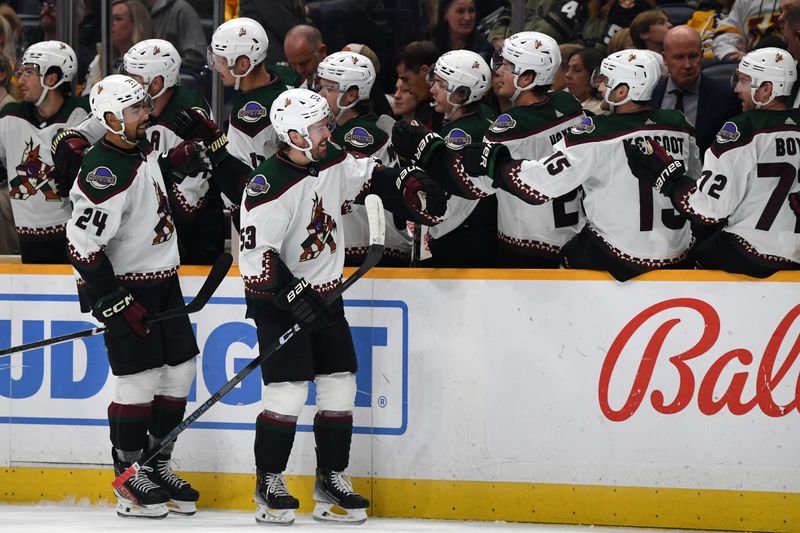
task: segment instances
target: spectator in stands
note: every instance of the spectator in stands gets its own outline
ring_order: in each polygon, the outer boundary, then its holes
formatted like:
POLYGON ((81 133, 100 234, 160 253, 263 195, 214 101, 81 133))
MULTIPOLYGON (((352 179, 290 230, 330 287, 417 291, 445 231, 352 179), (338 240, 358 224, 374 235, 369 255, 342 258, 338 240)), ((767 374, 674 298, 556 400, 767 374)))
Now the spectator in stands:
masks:
POLYGON ((435 64, 440 54, 435 45, 429 41, 415 41, 410 43, 398 53, 395 62, 397 74, 404 87, 410 91, 419 102, 415 112, 415 119, 421 124, 434 131, 438 131, 441 127, 443 122, 443 115, 437 112, 429 105, 431 100, 430 87, 427 81, 428 72, 435 64))
POLYGON ((493 47, 476 32, 476 9, 474 0, 440 0, 438 9, 437 22, 433 32, 432 40, 441 53, 456 49, 466 49, 477 53, 489 61, 493 52, 493 47))
POLYGON ((629 29, 631 38, 635 48, 640 49, 651 50, 659 53, 663 51, 663 43, 664 37, 668 31, 672 28, 672 24, 667 14, 660 10, 656 9, 643 12, 636 16, 631 23, 629 29))
MULTIPOLYGON (((31 33, 29 41, 32 44, 43 41, 53 40, 57 40, 58 0, 42 0, 41 4, 40 19, 40 26, 31 33)), ((96 52, 93 44, 79 42, 79 44, 73 48, 77 55, 78 61, 77 65, 79 76, 86 72, 96 52)), ((85 13, 85 5, 83 1, 76 1, 72 3, 74 19, 74 24, 79 25, 82 23, 85 13)), ((82 78, 78 77, 73 81, 77 82, 82 78)))
POLYGON ((301 88, 309 88, 313 83, 319 63, 327 56, 327 47, 323 40, 321 32, 315 27, 303 24, 295 26, 287 33, 283 43, 284 52, 289 64, 302 78, 301 88))
POLYGON ((609 55, 625 49, 631 49, 635 48, 632 40, 630 36, 630 32, 628 28, 624 28, 615 33, 608 41, 607 50, 607 54, 609 55))
POLYGON ((582 27, 581 36, 583 43, 588 47, 595 47, 602 48, 609 45, 611 39, 621 30, 629 27, 635 17, 640 13, 655 8, 655 0, 589 0, 587 5, 588 19, 582 27))
MULTIPOLYGON (((787 47, 792 56, 796 58, 800 58, 800 0, 781 0, 780 5, 780 15, 779 19, 781 26, 781 32, 787 43, 787 47)), ((800 83, 795 83, 794 87, 790 96, 790 103, 793 108, 800 108, 800 83)))
MULTIPOLYGON (((599 96, 595 87, 592 82, 592 78, 595 71, 599 72, 599 68, 606 54, 594 48, 582 48, 571 55, 568 60, 568 69, 566 75, 567 90, 580 102, 583 109, 595 115, 602 115, 609 114, 608 110, 602 108, 603 100, 599 96)), ((566 60, 562 57, 562 62, 566 60)))
POLYGON ((396 83, 396 89, 393 98, 393 111, 396 119, 407 122, 413 120, 418 101, 408 88, 405 87, 402 81, 399 78, 396 83))
POLYGON ((779 26, 778 21, 779 13, 777 0, 767 1, 741 1, 735 1, 729 15, 719 22, 717 34, 712 44, 713 52, 717 59, 727 61, 740 61, 747 51, 751 50, 765 37, 779 34, 779 26), (753 21, 759 21, 755 25, 753 21))
POLYGON ((4 17, 0 17, 0 53, 10 61, 12 65, 16 65, 16 47, 12 30, 10 25, 4 17))
POLYGON ((11 61, 6 57, 0 54, 0 109, 8 103, 18 101, 9 91, 9 87, 13 72, 11 61))
MULTIPOLYGON (((20 54, 24 48, 23 43, 24 33, 24 29, 21 21, 15 10, 7 4, 0 4, 0 15, 9 23, 11 30, 11 35, 10 40, 13 44, 15 48, 14 53, 14 58, 20 55, 20 54)), ((12 65, 15 64, 15 59, 12 59, 12 65)))
MULTIPOLYGON (((238 17, 249 17, 261 23, 267 33, 270 44, 266 60, 267 64, 274 64, 288 60, 283 48, 276 43, 284 43, 288 33, 295 26, 305 23, 304 4, 303 0, 240 0, 238 17)), ((226 18, 228 13, 226 4, 226 18)))
MULTIPOLYGON (((580 40, 584 22, 588 17, 588 9, 585 2, 577 2, 573 0, 527 0, 525 6, 523 31, 536 31, 553 37, 558 44, 580 40)), ((487 38, 495 49, 500 50, 505 40, 511 33, 511 12, 506 10, 506 14, 501 15, 489 31, 487 38)), ((480 2, 482 8, 485 2, 480 2)))
POLYGON ((571 43, 559 45, 559 49, 562 60, 561 64, 552 83, 551 91, 557 91, 564 90, 567 84, 566 79, 566 75, 568 68, 568 61, 573 55, 583 48, 583 46, 578 44, 571 43))
POLYGON ((197 75, 205 65, 207 43, 198 14, 185 0, 143 0, 145 5, 149 8, 153 26, 153 37, 167 40, 175 46, 182 58, 181 71, 197 75))
MULTIPOLYGON (((19 254, 19 241, 14 221, 9 193, 8 179, 4 169, 0 174, 0 255, 19 254)), ((8 103, 16 101, 12 95, 8 92, 9 85, 12 75, 12 69, 10 61, 5 56, 0 56, 0 109, 8 103)))
POLYGON ((695 10, 691 18, 686 24, 696 30, 700 33, 703 45, 703 55, 704 59, 715 59, 712 45, 719 26, 719 22, 727 16, 733 3, 733 0, 711 0, 702 2, 699 7, 695 10))
POLYGON ((706 149, 710 147, 716 134, 727 120, 741 113, 741 103, 732 90, 730 86, 702 75, 701 67, 702 55, 702 44, 700 34, 691 27, 683 25, 671 29, 664 38, 664 49, 663 56, 669 72, 669 78, 660 81, 654 89, 651 104, 654 108, 681 110, 695 127, 697 144, 702 158, 706 149), (702 113, 697 112, 702 108, 702 113))
POLYGON ((131 46, 143 40, 152 38, 152 23, 150 14, 145 5, 139 0, 114 0, 112 4, 112 17, 111 34, 112 50, 111 73, 102 72, 103 66, 98 53, 90 65, 82 95, 88 95, 92 86, 106 75, 116 73, 121 65, 123 56, 131 46))

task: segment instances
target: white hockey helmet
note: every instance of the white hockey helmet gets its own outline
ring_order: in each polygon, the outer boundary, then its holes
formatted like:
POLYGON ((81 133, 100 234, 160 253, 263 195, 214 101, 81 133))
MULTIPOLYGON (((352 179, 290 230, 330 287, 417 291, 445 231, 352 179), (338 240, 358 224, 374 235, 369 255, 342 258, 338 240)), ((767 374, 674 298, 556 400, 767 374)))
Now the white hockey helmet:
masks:
POLYGON ((71 82, 77 71, 77 56, 69 45, 60 41, 52 40, 35 43, 28 47, 18 65, 32 64, 38 66, 40 82, 44 90, 35 105, 40 106, 48 91, 57 87, 64 83, 71 82), (47 71, 52 67, 58 67, 63 75, 54 86, 47 86, 44 81, 47 71))
POLYGON ((309 127, 323 119, 332 120, 330 109, 326 99, 320 95, 307 89, 295 88, 282 92, 273 102, 270 109, 270 119, 279 140, 287 144, 291 147, 302 152, 312 161, 316 160, 311 153, 313 145, 309 132, 309 127), (289 135, 289 131, 297 131, 309 146, 303 149, 293 143, 289 135))
POLYGON ((462 105, 476 102, 481 99, 491 86, 491 70, 482 57, 477 53, 466 50, 452 50, 439 57, 433 69, 429 70, 429 77, 438 76, 447 81, 447 103, 453 106, 453 111, 462 105), (457 101, 451 100, 454 95, 457 101))
POLYGON ((603 96, 605 101, 613 106, 619 106, 631 100, 636 101, 649 101, 653 91, 660 78, 660 64, 651 52, 646 50, 626 49, 615 53, 603 59, 600 69, 600 73, 606 86, 605 92, 603 96), (628 95, 622 102, 609 102, 610 93, 622 83, 628 86, 628 95))
POLYGON ((151 96, 155 99, 159 97, 169 88, 177 85, 179 78, 179 71, 181 64, 181 58, 176 48, 168 41, 161 39, 147 39, 135 44, 123 55, 124 74, 142 76, 143 84, 146 91, 154 78, 161 75, 165 85, 158 94, 151 96))
POLYGON ((797 66, 793 57, 790 53, 782 49, 770 47, 755 50, 746 54, 739 64, 738 72, 750 76, 751 80, 751 98, 757 109, 771 102, 775 97, 784 96, 789 96, 794 85, 797 80, 797 66), (767 102, 756 102, 755 97, 755 91, 765 82, 772 82, 772 94, 767 102))
POLYGON ((144 101, 144 110, 148 112, 152 111, 152 100, 147 94, 143 86, 129 76, 116 74, 107 76, 95 84, 91 89, 89 99, 92 114, 107 130, 120 136, 127 140, 124 134, 125 110, 131 106, 144 101), (118 120, 121 128, 119 131, 112 129, 105 119, 105 113, 112 113, 118 120))
MULTIPOLYGON (((339 93, 336 103, 339 110, 336 120, 340 118, 344 112, 354 106, 360 101, 369 99, 370 92, 374 83, 376 76, 374 65, 366 56, 348 51, 340 51, 329 55, 320 62, 317 68, 317 77, 339 83, 339 93), (354 86, 358 88, 358 96, 357 100, 348 105, 343 105, 341 100, 347 91, 354 86)), ((321 90, 318 82, 315 87, 316 93, 321 90)))
POLYGON ((492 60, 492 69, 497 70, 502 64, 502 60, 505 59, 514 65, 514 84, 517 89, 511 100, 515 100, 521 91, 529 89, 535 86, 544 86, 552 84, 561 63, 561 56, 558 44, 553 38, 540 32, 524 31, 512 35, 506 39, 500 52, 495 55, 492 60), (535 73, 535 78, 532 84, 521 88, 518 83, 519 76, 530 70, 535 73))
POLYGON ((253 19, 245 17, 240 17, 221 24, 213 33, 211 43, 208 48, 207 57, 208 67, 213 69, 218 60, 222 60, 236 80, 234 89, 238 90, 240 79, 248 75, 256 65, 260 64, 266 59, 269 42, 267 34, 262 25, 253 19), (234 71, 235 62, 239 56, 246 56, 250 61, 250 67, 244 74, 236 75, 234 71))

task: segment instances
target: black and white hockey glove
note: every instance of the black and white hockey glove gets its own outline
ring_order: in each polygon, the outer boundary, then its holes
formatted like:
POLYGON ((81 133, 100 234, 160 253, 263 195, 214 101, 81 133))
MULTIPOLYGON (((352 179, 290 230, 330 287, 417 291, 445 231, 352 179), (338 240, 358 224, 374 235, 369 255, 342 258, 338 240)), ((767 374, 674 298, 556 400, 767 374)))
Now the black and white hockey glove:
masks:
POLYGON ((659 143, 647 137, 641 147, 631 142, 625 142, 624 147, 629 168, 636 178, 649 184, 657 191, 669 198, 676 191, 692 185, 693 181, 685 176, 685 167, 682 161, 674 159, 659 143))
POLYGON ((169 151, 162 154, 159 158, 159 165, 164 177, 176 183, 180 183, 188 176, 193 176, 207 169, 203 156, 204 147, 200 142, 193 140, 185 140, 180 143, 169 151))
POLYGON ((496 180, 495 172, 504 164, 512 161, 508 148, 503 143, 470 143, 461 150, 460 157, 465 172, 470 176, 488 176, 496 180))
POLYGON ((215 122, 206 116, 204 111, 198 108, 183 109, 175 119, 173 123, 173 130, 177 135, 186 140, 193 139, 199 139, 206 145, 206 154, 214 167, 228 156, 226 146, 228 142, 226 135, 219 128, 215 122))
POLYGON ((135 333, 140 336, 146 336, 149 332, 145 320, 147 313, 144 307, 140 305, 126 289, 120 287, 115 291, 99 299, 93 307, 92 314, 95 318, 106 325, 109 336, 114 337, 121 337, 135 333))
POLYGON ((84 155, 91 145, 84 135, 74 130, 63 130, 54 137, 51 144, 51 150, 54 164, 52 172, 52 176, 55 183, 57 192, 60 196, 65 198, 69 196, 70 191, 79 172, 84 155))
POLYGON ((434 153, 441 148, 445 147, 445 143, 439 134, 432 132, 424 126, 399 121, 394 124, 392 131, 392 143, 398 155, 406 159, 413 159, 421 167, 426 167, 434 153))
POLYGON ((438 218, 444 215, 447 207, 447 197, 443 189, 429 176, 420 168, 415 166, 411 166, 402 169, 396 180, 396 187, 403 197, 408 208, 422 218, 424 222, 431 225, 438 222, 438 218))
POLYGON ((291 281, 275 294, 275 304, 289 313, 293 320, 309 333, 320 329, 330 324, 333 317, 330 310, 320 295, 305 279, 294 277, 291 281))

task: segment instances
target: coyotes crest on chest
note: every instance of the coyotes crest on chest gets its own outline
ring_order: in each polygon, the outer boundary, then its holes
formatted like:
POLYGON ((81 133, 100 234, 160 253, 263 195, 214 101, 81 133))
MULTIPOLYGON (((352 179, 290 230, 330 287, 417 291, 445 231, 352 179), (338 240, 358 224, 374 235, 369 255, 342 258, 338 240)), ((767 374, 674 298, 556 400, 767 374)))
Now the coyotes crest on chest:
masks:
POLYGON ((175 232, 174 222, 172 217, 171 210, 167 196, 155 180, 153 183, 158 204, 157 211, 159 218, 158 222, 154 228, 156 235, 153 239, 152 244, 155 245, 163 243, 169 240, 175 232))
POLYGON ((53 166, 43 162, 40 157, 40 145, 35 146, 32 137, 25 145, 20 164, 15 167, 17 175, 11 179, 9 192, 12 199, 19 200, 26 200, 40 192, 44 195, 45 201, 61 201, 61 197, 53 190, 53 183, 48 176, 53 166))
POLYGON ((303 251, 300 257, 301 262, 317 258, 325 249, 326 245, 330 247, 330 253, 334 253, 336 249, 336 244, 334 236, 337 227, 335 221, 331 215, 327 214, 324 210, 322 199, 315 193, 310 222, 306 227, 309 235, 301 244, 303 251))

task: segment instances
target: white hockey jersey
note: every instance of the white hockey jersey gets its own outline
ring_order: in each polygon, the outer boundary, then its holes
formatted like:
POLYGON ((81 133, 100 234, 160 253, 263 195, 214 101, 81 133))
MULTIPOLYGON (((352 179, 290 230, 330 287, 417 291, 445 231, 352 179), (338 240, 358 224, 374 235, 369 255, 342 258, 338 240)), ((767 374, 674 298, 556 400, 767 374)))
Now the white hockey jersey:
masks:
POLYGON ((276 154, 254 170, 243 195, 240 218, 240 245, 239 266, 247 294, 252 297, 265 296, 276 289, 278 270, 273 260, 276 252, 295 276, 305 278, 322 296, 340 284, 344 264, 346 243, 342 230, 341 204, 347 199, 357 197, 359 193, 368 189, 376 162, 373 158, 356 158, 328 144, 328 156, 320 163, 315 176, 312 167, 299 167, 276 154))
POLYGON ((81 122, 88 114, 88 106, 84 100, 68 96, 61 108, 55 115, 44 121, 36 118, 33 104, 13 103, 4 106, 0 114, 0 160, 6 168, 14 220, 21 239, 45 238, 63 234, 65 226, 71 215, 71 206, 69 200, 58 195, 53 181, 50 176, 53 163, 50 145, 54 136, 63 129, 67 129, 81 122))
POLYGON ((137 150, 123 150, 102 139, 86 153, 79 176, 70 193, 70 199, 74 206, 67 228, 68 249, 71 261, 79 273, 84 269, 92 270, 104 255, 109 259, 117 279, 123 282, 139 282, 165 279, 175 274, 179 264, 178 246, 167 192, 158 163, 156 151, 144 156, 137 150))
POLYGON ((800 190, 800 110, 792 109, 785 111, 753 110, 746 112, 723 125, 705 159, 702 174, 696 185, 677 200, 677 205, 690 216, 707 223, 727 222, 723 230, 739 236, 749 251, 766 256, 774 256, 800 263, 800 222, 791 209, 787 200, 788 194, 800 190))
POLYGON ((727 16, 718 22, 717 34, 712 43, 712 47, 715 57, 721 60, 731 53, 735 52, 741 47, 748 51, 753 49, 763 37, 780 34, 780 27, 778 19, 780 13, 778 0, 736 0, 727 16))
POLYGON ((640 144, 646 136, 657 140, 677 159, 684 161, 690 176, 696 178, 699 168, 699 152, 695 143, 693 129, 682 113, 672 110, 649 110, 641 112, 585 118, 555 145, 552 155, 542 160, 522 161, 509 181, 516 192, 532 201, 549 201, 581 186, 585 193, 584 203, 587 229, 604 242, 619 259, 655 268, 675 262, 688 251, 691 240, 690 227, 686 219, 674 210, 669 199, 655 192, 648 184, 640 182, 629 169, 623 143, 630 142, 640 144))

